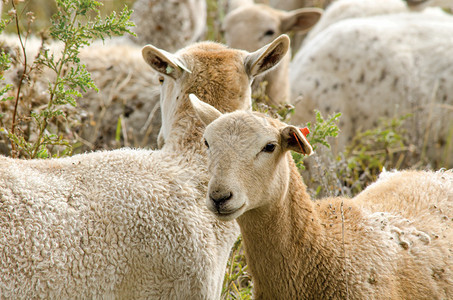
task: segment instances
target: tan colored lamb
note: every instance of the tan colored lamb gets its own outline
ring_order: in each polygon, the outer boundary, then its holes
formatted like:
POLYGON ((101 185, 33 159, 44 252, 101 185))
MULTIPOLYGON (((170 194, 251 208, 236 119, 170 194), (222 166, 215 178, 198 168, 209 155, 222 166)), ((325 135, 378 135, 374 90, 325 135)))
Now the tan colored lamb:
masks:
POLYGON ((207 207, 221 220, 227 221, 236 219, 240 226, 246 252, 247 261, 254 283, 255 299, 450 299, 453 294, 453 171, 427 172, 417 171, 385 172, 380 179, 354 198, 328 198, 314 202, 310 198, 289 150, 309 155, 312 151, 310 144, 298 128, 254 112, 235 112, 223 115, 215 109, 191 96, 192 104, 207 127, 204 136, 208 151, 208 169, 211 176, 208 188, 207 207))
MULTIPOLYGON (((242 49, 249 51, 254 51, 260 48, 282 34, 290 32, 307 32, 320 18, 323 10, 315 8, 305 8, 287 12, 274 9, 266 5, 260 4, 247 4, 238 7, 229 13, 225 18, 222 25, 224 30, 226 43, 233 48, 242 49)), ((289 52, 280 65, 271 72, 257 78, 253 85, 253 91, 257 90, 261 82, 266 81, 267 83, 265 93, 269 98, 268 104, 276 105, 290 102, 289 65, 292 56, 289 52)))
POLYGON ((229 252, 239 233, 238 224, 219 221, 207 209, 204 202, 208 181, 206 165, 206 151, 201 137, 205 126, 198 119, 189 102, 188 93, 199 93, 209 103, 224 112, 250 108, 251 81, 256 76, 274 67, 288 51, 289 37, 281 36, 272 43, 252 53, 209 42, 195 44, 173 54, 149 45, 143 48, 143 57, 161 76, 161 102, 163 118, 161 143, 165 143, 162 150, 155 151, 125 148, 120 150, 92 152, 65 158, 44 160, 21 160, 0 156, 0 298, 15 299, 66 299, 70 298, 91 299, 219 299, 229 252))

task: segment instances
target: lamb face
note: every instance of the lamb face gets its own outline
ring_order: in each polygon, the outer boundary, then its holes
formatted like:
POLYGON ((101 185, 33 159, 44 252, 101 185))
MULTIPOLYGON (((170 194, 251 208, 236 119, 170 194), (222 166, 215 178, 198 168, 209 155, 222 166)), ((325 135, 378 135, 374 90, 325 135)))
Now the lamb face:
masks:
POLYGON ((249 51, 254 51, 268 43, 280 35, 291 31, 306 32, 319 20, 322 14, 322 10, 315 8, 308 8, 298 9, 290 12, 274 9, 266 5, 258 4, 254 5, 245 5, 234 10, 226 16, 222 26, 225 33, 225 38, 228 45, 234 48, 243 49, 249 51))
MULTIPOLYGON (((259 208, 268 204, 262 199, 279 199, 286 189, 289 179, 289 169, 284 158, 289 155, 288 150, 293 150, 307 154, 313 153, 311 147, 303 134, 296 127, 287 125, 277 120, 266 118, 263 114, 241 111, 221 116, 220 112, 200 113, 203 108, 209 108, 208 104, 194 108, 204 123, 212 122, 206 129, 204 135, 205 143, 208 148, 208 168, 211 178, 208 187, 207 207, 220 219, 229 220, 237 218, 248 211, 259 208)), ((196 100, 191 98, 193 104, 196 100)))
MULTIPOLYGON (((310 8, 300 9, 288 12, 277 10, 265 5, 255 4, 257 5, 249 4, 240 7, 228 13, 223 23, 223 28, 227 44, 231 47, 249 51, 253 51, 265 45, 281 34, 289 32, 305 32, 311 28, 318 20, 321 16, 322 10, 315 8, 310 8)), ((252 88, 255 91, 263 89, 261 84, 263 81, 267 83, 265 90, 267 97, 266 103, 270 105, 276 105, 286 103, 290 101, 289 72, 288 68, 291 55, 288 53, 278 67, 263 76, 261 76, 254 81, 252 88)))
POLYGON ((240 113, 241 117, 251 122, 237 122, 238 118, 232 117, 221 118, 206 130, 204 136, 209 146, 208 150, 209 170, 211 177, 208 188, 208 197, 207 202, 208 208, 220 218, 226 220, 230 220, 238 217, 247 211, 266 204, 258 200, 265 198, 270 199, 264 196, 271 190, 282 183, 281 173, 286 172, 268 172, 278 167, 279 156, 283 150, 281 147, 279 130, 269 124, 265 120, 250 113, 240 113))

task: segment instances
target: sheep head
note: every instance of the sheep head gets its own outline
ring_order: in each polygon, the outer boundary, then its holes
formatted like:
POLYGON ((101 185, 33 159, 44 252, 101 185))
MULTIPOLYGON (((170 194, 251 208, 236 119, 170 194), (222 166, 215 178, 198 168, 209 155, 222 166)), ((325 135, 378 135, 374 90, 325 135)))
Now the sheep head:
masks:
POLYGON ((286 159, 292 159, 287 150, 291 150, 308 155, 313 153, 312 147, 300 130, 292 125, 288 125, 259 113, 248 111, 239 111, 227 114, 223 114, 215 108, 191 95, 190 99, 195 110, 200 119, 207 125, 204 135, 205 143, 208 148, 208 169, 211 177, 208 186, 207 207, 221 220, 231 220, 239 217, 246 212, 270 204, 271 199, 281 199, 287 189, 289 178, 289 166, 286 159))
POLYGON ((240 109, 251 109, 251 83, 255 77, 268 71, 275 67, 287 53, 289 48, 289 39, 287 35, 282 35, 269 44, 252 53, 241 50, 233 49, 221 44, 210 42, 198 43, 180 50, 174 54, 169 53, 150 45, 145 46, 142 51, 145 61, 160 74, 161 90, 160 102, 162 115, 162 125, 159 137, 159 145, 161 146, 171 132, 172 125, 179 116, 177 112, 185 112, 191 108, 187 95, 191 93, 198 95, 206 102, 223 112, 228 112, 240 109))
POLYGON ((268 5, 257 4, 253 5, 242 6, 230 12, 225 18, 223 25, 226 41, 229 46, 249 51, 253 51, 268 43, 281 34, 292 32, 306 32, 318 22, 322 14, 322 9, 314 8, 304 8, 295 10, 288 12, 271 8, 268 5))

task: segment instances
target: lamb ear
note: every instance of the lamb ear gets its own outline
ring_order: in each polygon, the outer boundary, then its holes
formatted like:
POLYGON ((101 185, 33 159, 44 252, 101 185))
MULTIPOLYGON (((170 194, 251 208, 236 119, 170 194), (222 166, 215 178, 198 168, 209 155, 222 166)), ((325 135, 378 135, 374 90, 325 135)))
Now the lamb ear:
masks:
POLYGON ((178 79, 182 75, 184 71, 191 73, 184 64, 177 56, 166 51, 155 47, 151 45, 145 45, 142 50, 142 55, 145 61, 155 70, 163 75, 172 77, 174 79, 178 79))
POLYGON ((280 30, 283 32, 297 31, 306 32, 316 24, 322 16, 323 10, 318 8, 303 8, 288 12, 281 20, 280 30))
POLYGON ((189 98, 193 108, 198 116, 201 120, 206 126, 208 125, 213 121, 222 115, 223 114, 214 107, 209 104, 202 101, 197 97, 193 94, 189 94, 189 98))
POLYGON ((290 41, 288 36, 284 34, 275 39, 273 42, 263 47, 258 50, 247 55, 245 62, 246 70, 250 77, 254 77, 271 69, 277 65, 283 58, 287 54, 289 47, 290 41))
POLYGON ((293 151, 307 155, 310 155, 314 153, 312 147, 305 136, 300 129, 291 125, 289 125, 281 129, 282 145, 283 149, 288 150, 293 150, 293 151))

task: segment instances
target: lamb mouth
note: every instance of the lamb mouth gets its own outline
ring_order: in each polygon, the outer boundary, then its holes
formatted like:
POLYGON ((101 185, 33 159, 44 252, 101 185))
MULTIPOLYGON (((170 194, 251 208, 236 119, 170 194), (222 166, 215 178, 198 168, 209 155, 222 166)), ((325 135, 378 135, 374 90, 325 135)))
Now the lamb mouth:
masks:
POLYGON ((242 203, 244 204, 238 208, 233 210, 223 211, 222 212, 220 208, 217 208, 215 214, 220 218, 228 218, 238 213, 239 212, 243 211, 246 205, 246 203, 242 203))

